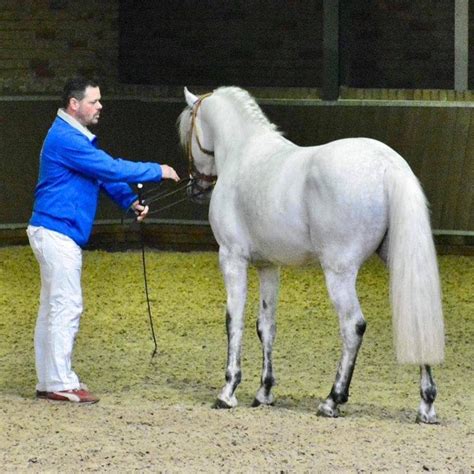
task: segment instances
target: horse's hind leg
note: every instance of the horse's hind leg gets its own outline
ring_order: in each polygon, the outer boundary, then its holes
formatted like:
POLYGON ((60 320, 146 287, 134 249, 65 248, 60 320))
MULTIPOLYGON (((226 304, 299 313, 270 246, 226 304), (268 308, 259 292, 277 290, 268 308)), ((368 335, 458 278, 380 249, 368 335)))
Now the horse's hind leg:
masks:
POLYGON ((223 275, 227 293, 226 316, 226 325, 228 342, 227 365, 225 376, 226 383, 216 401, 215 408, 234 408, 238 403, 234 393, 241 380, 241 347, 244 325, 244 313, 247 291, 247 272, 248 264, 245 259, 235 256, 221 248, 219 252, 221 270, 223 275))
POLYGON ((266 266, 258 269, 260 280, 260 307, 259 316, 257 322, 257 333, 260 339, 262 345, 263 359, 263 365, 261 379, 261 385, 256 395, 253 406, 258 406, 262 404, 269 405, 273 404, 273 397, 271 390, 275 383, 272 365, 272 350, 276 332, 276 324, 275 317, 279 285, 279 268, 272 266, 266 266))
POLYGON ((431 368, 427 365, 420 366, 420 389, 421 401, 417 416, 417 422, 432 424, 437 424, 437 419, 435 410, 433 405, 437 394, 437 389, 431 374, 431 368))
POLYGON ((325 272, 327 288, 331 299, 338 314, 342 341, 342 355, 338 365, 335 381, 328 397, 318 408, 318 415, 336 418, 339 414, 338 405, 347 402, 349 395, 349 388, 358 353, 366 326, 356 293, 355 284, 357 271, 353 270, 341 273, 334 272, 326 269, 325 272))

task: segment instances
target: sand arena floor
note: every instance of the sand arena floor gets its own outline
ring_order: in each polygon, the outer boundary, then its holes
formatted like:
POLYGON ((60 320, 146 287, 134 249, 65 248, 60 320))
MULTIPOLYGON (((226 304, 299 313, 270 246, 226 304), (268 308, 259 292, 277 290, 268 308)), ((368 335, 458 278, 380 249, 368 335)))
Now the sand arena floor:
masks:
POLYGON ((275 407, 249 408, 259 384, 261 353, 255 330, 255 311, 258 306, 256 274, 251 272, 243 361, 243 381, 237 392, 240 406, 227 412, 210 408, 224 380, 226 345, 224 317, 225 296, 214 253, 181 254, 149 252, 148 259, 152 300, 159 350, 153 361, 149 359, 153 348, 148 325, 139 253, 86 252, 83 278, 86 307, 75 351, 74 365, 83 380, 102 398, 99 404, 91 406, 59 404, 33 399, 35 379, 32 340, 39 287, 36 263, 27 247, 0 249, 0 463, 3 472, 334 472, 417 472, 434 471, 473 472, 474 462, 473 302, 474 259, 466 257, 440 257, 446 327, 446 362, 433 370, 439 392, 436 406, 441 424, 429 426, 414 423, 418 399, 418 368, 397 365, 394 358, 386 270, 377 260, 371 260, 360 273, 358 291, 368 326, 351 387, 351 396, 338 420, 316 417, 316 406, 330 391, 340 350, 336 318, 328 301, 321 272, 317 268, 283 269, 274 362, 277 381, 275 407))

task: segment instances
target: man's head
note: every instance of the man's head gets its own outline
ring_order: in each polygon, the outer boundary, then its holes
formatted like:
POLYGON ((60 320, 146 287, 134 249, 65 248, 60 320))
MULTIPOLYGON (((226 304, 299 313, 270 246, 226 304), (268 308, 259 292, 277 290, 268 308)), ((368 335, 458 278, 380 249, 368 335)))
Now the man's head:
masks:
POLYGON ((84 126, 94 125, 98 123, 102 106, 100 102, 101 96, 98 84, 94 81, 78 77, 70 80, 65 84, 62 97, 63 101, 63 106, 66 112, 73 117, 84 126))

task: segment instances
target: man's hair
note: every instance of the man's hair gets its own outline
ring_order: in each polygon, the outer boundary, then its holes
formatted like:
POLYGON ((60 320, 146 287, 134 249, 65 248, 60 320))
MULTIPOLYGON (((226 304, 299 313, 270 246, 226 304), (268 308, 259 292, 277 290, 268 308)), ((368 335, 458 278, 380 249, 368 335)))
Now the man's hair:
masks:
POLYGON ((62 104, 64 108, 68 107, 70 99, 74 98, 80 101, 84 98, 85 94, 86 87, 99 87, 98 83, 92 79, 88 79, 81 77, 76 77, 67 81, 64 87, 62 97, 62 104))

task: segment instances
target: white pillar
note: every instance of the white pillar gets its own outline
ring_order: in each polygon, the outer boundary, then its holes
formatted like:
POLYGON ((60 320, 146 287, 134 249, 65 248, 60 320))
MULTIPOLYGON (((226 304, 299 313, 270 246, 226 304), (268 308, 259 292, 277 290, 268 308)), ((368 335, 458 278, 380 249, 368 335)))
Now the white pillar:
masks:
POLYGON ((468 47, 469 35, 468 22, 469 0, 455 0, 455 53, 454 76, 454 87, 456 91, 464 91, 468 90, 468 47))

